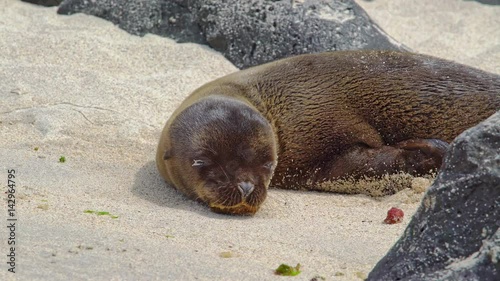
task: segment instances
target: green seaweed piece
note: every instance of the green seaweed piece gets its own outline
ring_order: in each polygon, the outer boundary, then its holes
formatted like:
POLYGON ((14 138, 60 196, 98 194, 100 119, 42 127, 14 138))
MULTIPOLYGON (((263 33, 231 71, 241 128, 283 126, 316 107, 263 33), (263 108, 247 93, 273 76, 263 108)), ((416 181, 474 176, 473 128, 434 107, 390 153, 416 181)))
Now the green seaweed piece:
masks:
POLYGON ((299 274, 300 274, 300 264, 296 264, 298 265, 296 267, 292 267, 288 265, 284 264, 282 264, 275 270, 275 274, 285 276, 295 276, 299 274))
POLYGON ((85 210, 84 213, 92 214, 96 214, 98 216, 103 216, 105 215, 109 216, 113 219, 119 218, 118 217, 118 216, 110 214, 109 212, 105 211, 99 211, 89 210, 85 210))
POLYGON ((65 163, 66 162, 66 158, 63 156, 62 155, 59 159, 60 164, 61 163, 65 163))

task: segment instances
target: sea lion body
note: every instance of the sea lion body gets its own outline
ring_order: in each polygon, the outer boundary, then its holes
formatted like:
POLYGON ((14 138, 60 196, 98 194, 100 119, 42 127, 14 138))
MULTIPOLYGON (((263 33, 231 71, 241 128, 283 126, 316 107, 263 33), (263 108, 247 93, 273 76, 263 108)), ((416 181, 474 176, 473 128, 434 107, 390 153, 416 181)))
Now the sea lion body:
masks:
MULTIPOLYGON (((267 121, 271 131, 259 138, 275 143, 268 147, 266 161, 272 164, 270 184, 274 187, 292 189, 302 188, 313 189, 321 182, 348 177, 374 176, 401 171, 416 174, 424 173, 433 168, 439 168, 448 143, 466 129, 475 125, 500 109, 500 77, 477 69, 429 56, 396 51, 342 51, 296 56, 233 73, 202 86, 191 94, 172 115, 163 130, 157 153, 158 170, 167 181, 191 197, 210 203, 197 192, 192 193, 192 186, 204 181, 203 174, 179 184, 179 178, 188 178, 195 173, 184 165, 183 170, 186 174, 172 172, 179 169, 179 161, 193 161, 186 153, 182 154, 173 147, 172 128, 182 131, 188 123, 180 126, 177 121, 189 108, 203 100, 221 99, 255 112, 256 119, 267 121)), ((234 134, 231 130, 223 130, 217 139, 222 140, 234 134)), ((232 155, 225 155, 219 164, 222 171, 232 155)), ((232 212, 230 208, 218 211, 233 213, 245 213, 245 208, 232 212)), ((187 114, 186 120, 192 120, 196 113, 187 114)), ((236 142, 229 141, 225 147, 236 146, 236 142)), ((188 138, 197 135, 194 130, 188 138)), ((247 149, 253 149, 251 140, 247 149)), ((201 108, 198 114, 204 114, 201 108)))

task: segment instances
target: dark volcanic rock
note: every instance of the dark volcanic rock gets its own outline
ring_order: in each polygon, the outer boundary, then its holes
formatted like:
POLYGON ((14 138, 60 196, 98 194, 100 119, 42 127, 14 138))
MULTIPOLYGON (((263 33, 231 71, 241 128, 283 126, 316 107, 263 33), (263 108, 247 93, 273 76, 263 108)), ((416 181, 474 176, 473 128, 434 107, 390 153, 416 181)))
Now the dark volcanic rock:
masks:
POLYGON ((57 6, 64 0, 21 0, 21 1, 30 3, 38 5, 46 6, 49 7, 53 6, 57 6))
POLYGON ((360 49, 397 49, 371 20, 365 12, 353 1, 326 1, 310 0, 300 4, 296 1, 248 1, 250 4, 236 5, 234 0, 223 6, 216 1, 204 1, 197 11, 197 20, 210 46, 221 52, 238 67, 247 67, 294 55, 335 50, 360 49))
POLYGON ((422 204, 405 231, 403 235, 383 259, 375 267, 369 275, 368 280, 500 280, 500 114, 500 110, 487 120, 463 133, 452 143, 444 164, 436 180, 423 199, 422 204))
MULTIPOLYGON (((492 5, 500 5, 500 0, 474 0, 483 4, 492 5)), ((465 0, 468 1, 472 1, 470 0, 465 0)))
POLYGON ((161 14, 161 0, 76 0, 66 0, 58 7, 58 13, 68 15, 81 12, 87 14, 96 16, 110 21, 117 25, 121 28, 132 34, 139 35, 143 35, 149 32, 161 23, 162 19, 161 14))
POLYGON ((97 16, 111 21, 132 34, 140 35, 152 33, 172 38, 182 42, 206 43, 223 54, 238 67, 243 68, 294 55, 335 50, 362 49, 397 49, 401 50, 406 49, 388 37, 353 0, 250 0, 246 1, 234 0, 221 1, 215 0, 102 0, 98 1, 82 0, 64 0, 57 13, 68 14, 80 12, 97 16))

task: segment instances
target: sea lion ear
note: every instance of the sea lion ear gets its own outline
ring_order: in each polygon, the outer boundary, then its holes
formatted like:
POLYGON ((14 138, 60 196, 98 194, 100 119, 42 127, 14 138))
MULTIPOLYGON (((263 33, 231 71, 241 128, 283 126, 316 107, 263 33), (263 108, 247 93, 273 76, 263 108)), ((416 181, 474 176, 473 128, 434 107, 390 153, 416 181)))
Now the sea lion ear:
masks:
POLYGON ((163 159, 166 160, 172 157, 171 156, 170 150, 166 150, 163 156, 163 159))

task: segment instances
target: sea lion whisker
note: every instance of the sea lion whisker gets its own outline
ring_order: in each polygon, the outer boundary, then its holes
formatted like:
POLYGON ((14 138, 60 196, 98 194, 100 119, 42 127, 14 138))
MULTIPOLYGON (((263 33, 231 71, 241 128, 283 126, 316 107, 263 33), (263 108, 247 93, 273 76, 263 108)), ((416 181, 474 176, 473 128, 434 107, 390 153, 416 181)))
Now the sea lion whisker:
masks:
POLYGON ((233 202, 244 201, 242 200, 243 198, 240 199, 239 197, 241 196, 238 191, 238 194, 237 192, 233 192, 232 195, 231 201, 233 202))
POLYGON ((225 200, 221 202, 220 205, 222 205, 226 206, 228 202, 230 202, 231 199, 230 194, 229 196, 225 196, 224 199, 225 200))

